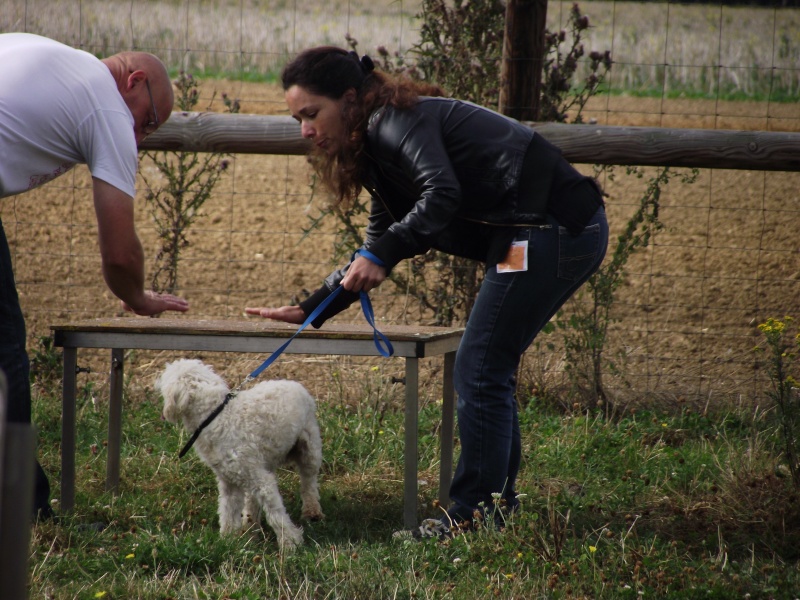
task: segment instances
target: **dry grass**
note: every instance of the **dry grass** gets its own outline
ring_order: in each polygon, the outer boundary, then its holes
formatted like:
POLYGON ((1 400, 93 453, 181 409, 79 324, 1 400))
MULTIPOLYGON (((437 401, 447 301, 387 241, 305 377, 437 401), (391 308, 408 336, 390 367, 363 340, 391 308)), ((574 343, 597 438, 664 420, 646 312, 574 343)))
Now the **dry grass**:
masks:
MULTIPOLYGON (((208 1, 50 0, 4 0, 0 18, 0 31, 22 30, 45 35, 102 55, 122 49, 141 48, 159 54, 171 67, 257 77, 277 70, 288 56, 303 48, 321 43, 345 44, 345 34, 355 36, 362 51, 373 52, 381 45, 404 53, 418 41, 420 0, 338 0, 308 4, 281 0, 208 1)), ((581 7, 593 26, 586 39, 587 50, 611 50, 616 64, 610 82, 613 88, 679 92, 688 90, 710 94, 768 94, 778 90, 790 97, 800 87, 796 66, 800 59, 800 11, 793 9, 769 9, 661 3, 584 2, 581 7)), ((566 24, 572 1, 550 2, 548 8, 548 29, 555 31, 566 24)))

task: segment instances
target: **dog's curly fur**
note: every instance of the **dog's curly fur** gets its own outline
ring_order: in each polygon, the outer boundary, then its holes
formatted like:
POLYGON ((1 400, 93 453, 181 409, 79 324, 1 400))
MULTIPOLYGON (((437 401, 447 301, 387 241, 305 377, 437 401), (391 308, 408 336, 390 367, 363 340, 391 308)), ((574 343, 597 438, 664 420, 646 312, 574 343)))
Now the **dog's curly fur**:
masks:
MULTIPOLYGON (((322 460, 320 431, 315 415, 316 401, 300 383, 286 380, 264 381, 237 394, 199 436, 194 447, 200 457, 217 475, 219 494, 219 514, 221 533, 232 533, 247 525, 250 517, 258 523, 261 507, 283 550, 291 550, 303 542, 302 528, 295 526, 286 512, 278 486, 276 471, 285 462, 293 462, 297 467, 300 479, 303 518, 316 520, 324 517, 319 502, 318 478, 322 460)), ((163 417, 171 423, 182 422, 188 433, 192 433, 221 402, 229 391, 227 384, 211 367, 198 360, 182 359, 168 364, 154 385, 164 398, 163 417)))

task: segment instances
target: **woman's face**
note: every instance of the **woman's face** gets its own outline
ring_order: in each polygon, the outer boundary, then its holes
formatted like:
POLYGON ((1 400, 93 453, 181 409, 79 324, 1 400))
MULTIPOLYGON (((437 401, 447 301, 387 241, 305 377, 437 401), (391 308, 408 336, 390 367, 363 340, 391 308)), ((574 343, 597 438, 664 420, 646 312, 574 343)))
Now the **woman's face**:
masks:
POLYGON ((346 103, 355 100, 355 90, 348 90, 340 99, 336 100, 324 96, 311 93, 299 85, 292 85, 285 93, 285 99, 291 114, 301 125, 301 133, 303 137, 309 139, 319 148, 329 154, 333 154, 344 141, 346 134, 343 110, 346 103))

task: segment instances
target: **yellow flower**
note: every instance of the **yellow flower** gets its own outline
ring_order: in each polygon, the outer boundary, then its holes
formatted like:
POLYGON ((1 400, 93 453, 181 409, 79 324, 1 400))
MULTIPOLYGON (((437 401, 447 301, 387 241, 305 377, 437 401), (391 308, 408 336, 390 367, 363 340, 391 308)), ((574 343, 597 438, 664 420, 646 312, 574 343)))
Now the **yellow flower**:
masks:
POLYGON ((100 592, 95 593, 94 597, 97 598, 102 598, 106 596, 108 592, 104 591, 100 591, 100 592))
POLYGON ((125 556, 126 561, 127 560, 133 559, 135 556, 135 554, 131 553, 125 556))
POLYGON ((597 551, 597 547, 595 546, 589 546, 588 548, 591 554, 597 551))
POLYGON ((783 321, 772 318, 768 318, 766 322, 757 326, 759 330, 766 334, 772 333, 779 334, 785 330, 786 325, 792 321, 792 317, 785 317, 783 321))

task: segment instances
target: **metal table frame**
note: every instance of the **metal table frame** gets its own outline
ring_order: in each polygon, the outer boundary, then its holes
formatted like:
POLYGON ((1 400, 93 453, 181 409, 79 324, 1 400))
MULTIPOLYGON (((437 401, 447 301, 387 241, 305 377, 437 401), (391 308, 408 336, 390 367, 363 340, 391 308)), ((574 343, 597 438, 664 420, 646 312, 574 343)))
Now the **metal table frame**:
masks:
MULTIPOLYGON (((116 318, 91 320, 52 326, 55 347, 63 347, 64 371, 62 401, 62 441, 61 505, 64 512, 74 509, 75 488, 77 352, 79 348, 109 348, 111 353, 106 490, 116 492, 119 486, 122 418, 122 390, 125 349, 259 353, 266 358, 296 332, 297 326, 258 320, 203 320, 116 318)), ((419 359, 443 354, 443 407, 441 433, 439 499, 443 506, 447 506, 453 462, 455 392, 453 386, 455 354, 463 333, 461 328, 395 326, 381 325, 380 330, 392 342, 395 357, 405 358, 404 506, 403 519, 405 528, 417 525, 418 422, 419 359)), ((374 342, 372 328, 367 325, 341 325, 328 323, 321 329, 306 329, 283 351, 288 354, 374 356, 381 361, 374 342)))

